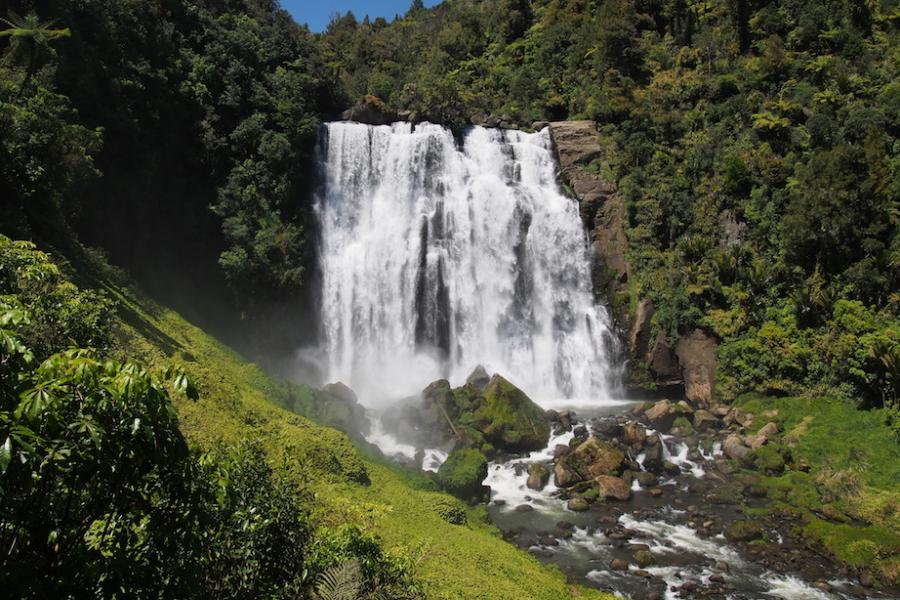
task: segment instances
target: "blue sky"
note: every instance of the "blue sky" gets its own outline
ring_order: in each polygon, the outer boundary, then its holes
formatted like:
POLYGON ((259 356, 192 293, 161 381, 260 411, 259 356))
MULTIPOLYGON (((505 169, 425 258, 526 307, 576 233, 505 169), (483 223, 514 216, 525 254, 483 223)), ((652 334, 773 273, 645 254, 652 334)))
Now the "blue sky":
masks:
MULTIPOLYGON (((315 32, 320 32, 324 30, 333 14, 337 12, 344 13, 350 10, 361 21, 366 14, 373 18, 381 16, 391 20, 395 14, 405 14, 413 0, 281 0, 282 6, 290 12, 298 22, 308 24, 311 30, 315 32)), ((429 7, 438 4, 440 0, 424 0, 424 4, 429 7)))

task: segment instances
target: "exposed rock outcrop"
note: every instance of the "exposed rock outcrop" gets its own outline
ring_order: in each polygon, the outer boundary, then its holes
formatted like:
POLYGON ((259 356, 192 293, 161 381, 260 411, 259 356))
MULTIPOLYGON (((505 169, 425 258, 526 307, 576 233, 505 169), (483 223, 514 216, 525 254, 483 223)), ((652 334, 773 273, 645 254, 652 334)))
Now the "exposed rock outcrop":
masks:
POLYGON ((716 340, 700 329, 696 329, 690 334, 681 338, 676 348, 676 353, 681 368, 685 386, 685 395, 694 404, 701 407, 708 408, 712 405, 715 388, 716 359, 715 358, 716 340))
MULTIPOLYGON (((626 259, 627 241, 625 233, 626 216, 624 199, 617 192, 616 184, 601 176, 599 167, 606 151, 603 141, 593 121, 567 121, 550 123, 550 131, 562 172, 562 178, 571 189, 579 202, 581 216, 590 233, 596 255, 599 260, 593 274, 593 285, 611 300, 627 279, 630 267, 626 259)), ((624 320, 625 315, 616 315, 624 320)))
POLYGON ((640 357, 646 357, 650 349, 651 322, 654 312, 654 304, 648 299, 643 299, 639 303, 634 316, 629 333, 628 340, 629 351, 634 355, 640 357))
POLYGON ((346 120, 373 125, 386 125, 395 122, 399 120, 398 114, 394 111, 387 108, 383 102, 378 98, 374 96, 366 96, 361 99, 352 107, 342 113, 342 118, 346 120))

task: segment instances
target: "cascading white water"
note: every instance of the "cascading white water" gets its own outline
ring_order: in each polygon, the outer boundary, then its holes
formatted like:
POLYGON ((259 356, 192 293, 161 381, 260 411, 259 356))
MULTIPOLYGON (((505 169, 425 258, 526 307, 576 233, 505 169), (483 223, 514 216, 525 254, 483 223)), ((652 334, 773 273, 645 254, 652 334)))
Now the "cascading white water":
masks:
POLYGON ((478 364, 507 377, 545 407, 563 398, 598 404, 609 397, 614 338, 606 309, 593 301, 588 243, 575 201, 561 194, 556 178, 556 166, 548 131, 533 134, 478 128, 467 130, 460 150, 450 130, 433 124, 378 126, 333 122, 323 127, 319 147, 324 183, 317 205, 321 237, 322 319, 328 379, 346 381, 369 406, 416 393, 433 380, 445 376, 456 386, 478 364))

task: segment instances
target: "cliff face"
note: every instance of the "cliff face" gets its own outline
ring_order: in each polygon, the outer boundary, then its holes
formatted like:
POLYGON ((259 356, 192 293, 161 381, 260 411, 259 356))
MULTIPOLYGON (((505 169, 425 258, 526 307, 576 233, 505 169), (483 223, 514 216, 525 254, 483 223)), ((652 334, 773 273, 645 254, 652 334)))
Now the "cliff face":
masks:
POLYGON ((593 273, 594 289, 605 296, 612 304, 616 318, 624 324, 628 316, 618 309, 630 269, 626 256, 627 242, 625 231, 625 200, 618 194, 616 183, 604 177, 602 173, 607 150, 593 121, 567 121, 548 124, 562 171, 562 177, 580 203, 582 219, 589 230, 596 257, 593 273))
POLYGON ((627 284, 631 269, 627 258, 626 209, 624 198, 619 194, 615 182, 604 176, 609 148, 593 121, 566 121, 549 123, 550 132, 561 168, 561 177, 579 202, 581 216, 589 232, 594 250, 593 286, 596 293, 603 296, 611 305, 614 317, 623 331, 628 331, 628 345, 632 369, 629 383, 635 387, 642 387, 650 383, 660 386, 684 386, 686 398, 700 406, 712 405, 715 386, 715 340, 700 329, 682 336, 673 348, 662 331, 653 331, 654 306, 649 299, 641 299, 633 312, 628 309, 629 303, 627 284), (650 377, 650 381, 636 381, 635 372, 638 363, 650 377))

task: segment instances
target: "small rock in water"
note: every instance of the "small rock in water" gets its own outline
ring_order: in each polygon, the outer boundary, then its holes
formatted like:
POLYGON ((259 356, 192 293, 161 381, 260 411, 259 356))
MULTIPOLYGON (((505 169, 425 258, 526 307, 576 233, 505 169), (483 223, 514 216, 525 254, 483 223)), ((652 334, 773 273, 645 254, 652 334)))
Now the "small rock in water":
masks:
POLYGON ((609 565, 611 570, 618 571, 628 571, 628 563, 624 560, 616 558, 612 560, 609 565))
POLYGON ((534 508, 529 504, 521 504, 517 506, 516 505, 515 510, 517 512, 530 512, 534 510, 534 508))
POLYGON ((663 495, 663 490, 660 488, 656 487, 649 490, 649 494, 653 497, 657 497, 657 498, 663 495))
POLYGON ((576 497, 570 499, 567 504, 567 508, 572 511, 579 512, 587 511, 589 508, 588 502, 584 498, 576 496, 576 497))

